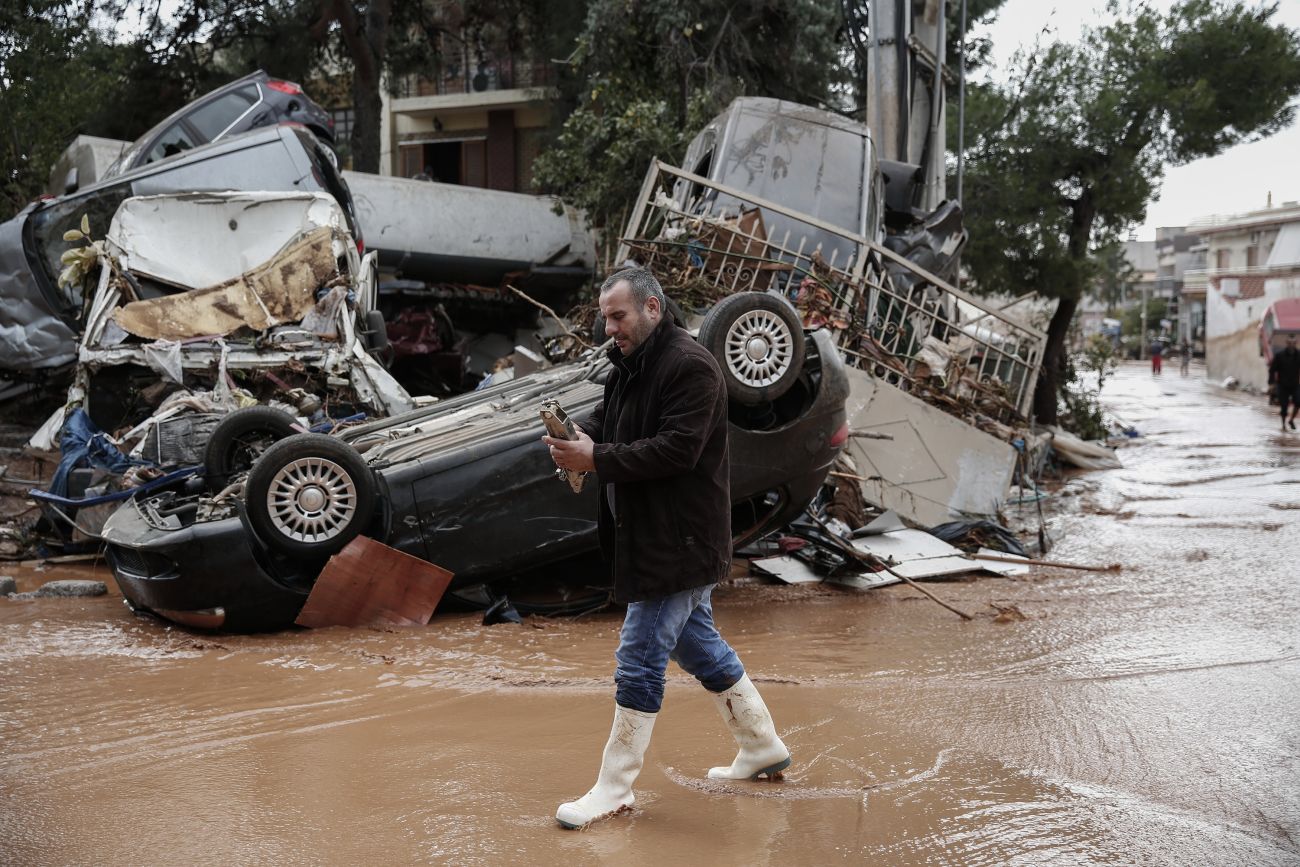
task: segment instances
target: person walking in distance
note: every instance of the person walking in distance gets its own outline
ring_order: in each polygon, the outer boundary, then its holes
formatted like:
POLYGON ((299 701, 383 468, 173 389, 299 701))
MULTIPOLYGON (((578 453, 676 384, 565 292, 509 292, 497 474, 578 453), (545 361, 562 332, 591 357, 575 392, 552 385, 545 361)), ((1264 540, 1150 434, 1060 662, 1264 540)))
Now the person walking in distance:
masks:
POLYGON ((1269 384, 1275 388, 1274 393, 1280 409, 1282 429, 1285 433, 1289 425, 1291 431, 1296 429, 1295 419, 1300 405, 1300 351, 1297 350, 1296 336, 1289 336, 1285 348, 1278 352, 1270 362, 1268 380, 1269 384), (1287 419, 1288 403, 1291 409, 1290 420, 1287 419))
POLYGON ((1162 368, 1163 345, 1158 339, 1153 341, 1150 347, 1151 365, 1153 375, 1160 375, 1162 368))
POLYGON ((709 769, 709 778, 733 780, 776 778, 792 761, 765 704, 734 651, 716 630, 711 607, 712 588, 731 568, 731 534, 726 392, 720 369, 711 354, 672 320, 660 284, 647 269, 628 268, 611 275, 600 288, 599 305, 614 345, 608 352, 612 365, 602 401, 580 426, 576 441, 543 437, 557 466, 568 470, 595 471, 601 485, 599 526, 603 553, 612 570, 614 599, 628 604, 616 652, 614 720, 595 785, 582 798, 560 805, 555 818, 564 828, 579 828, 632 807, 632 785, 640 771, 663 698, 667 663, 672 658, 710 692, 739 749, 730 765, 709 769))
POLYGON ((1190 365, 1192 354, 1190 343, 1185 341, 1181 344, 1180 353, 1180 374, 1185 377, 1189 374, 1190 365))

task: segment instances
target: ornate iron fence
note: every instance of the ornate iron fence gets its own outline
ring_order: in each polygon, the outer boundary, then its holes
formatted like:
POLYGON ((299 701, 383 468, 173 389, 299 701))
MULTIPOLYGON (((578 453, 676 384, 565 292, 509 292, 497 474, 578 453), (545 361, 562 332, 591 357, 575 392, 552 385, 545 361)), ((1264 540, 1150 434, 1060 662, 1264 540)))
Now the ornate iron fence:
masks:
POLYGON ((635 260, 652 269, 672 296, 686 307, 706 307, 725 295, 743 291, 778 291, 800 311, 805 327, 828 327, 849 363, 964 418, 977 415, 1007 424, 1027 419, 1046 335, 964 292, 875 240, 657 161, 649 169, 620 245, 617 261, 635 260))

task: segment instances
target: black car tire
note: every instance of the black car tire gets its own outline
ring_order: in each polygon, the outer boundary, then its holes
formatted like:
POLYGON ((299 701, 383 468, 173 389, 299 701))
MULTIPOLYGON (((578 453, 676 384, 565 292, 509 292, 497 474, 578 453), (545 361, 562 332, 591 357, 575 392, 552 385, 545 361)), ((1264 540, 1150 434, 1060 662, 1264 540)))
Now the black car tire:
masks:
MULTIPOLYGON (((606 321, 604 315, 598 309, 592 326, 591 339, 592 345, 599 346, 603 344, 609 339, 606 335, 605 330, 606 321)), ((666 308, 673 316, 676 323, 681 327, 686 328, 686 314, 678 303, 670 297, 665 296, 666 308)))
POLYGON ((805 350, 803 329, 797 311, 781 297, 767 292, 742 292, 722 298, 707 313, 698 332, 698 342, 711 352, 721 367, 729 396, 742 405, 752 406, 777 399, 791 388, 800 374, 805 350))
POLYGON ((362 532, 371 519, 375 504, 376 486, 371 470, 358 452, 343 442, 327 435, 306 433, 293 435, 276 443, 263 454, 250 472, 245 490, 245 501, 248 519, 260 539, 269 547, 281 553, 296 557, 317 558, 336 553, 362 532))
POLYGON ((295 419, 286 413, 268 406, 252 406, 233 411, 221 420, 215 428, 206 445, 204 456, 205 475, 211 487, 216 490, 226 486, 234 475, 250 469, 259 457, 270 445, 296 433, 295 419))

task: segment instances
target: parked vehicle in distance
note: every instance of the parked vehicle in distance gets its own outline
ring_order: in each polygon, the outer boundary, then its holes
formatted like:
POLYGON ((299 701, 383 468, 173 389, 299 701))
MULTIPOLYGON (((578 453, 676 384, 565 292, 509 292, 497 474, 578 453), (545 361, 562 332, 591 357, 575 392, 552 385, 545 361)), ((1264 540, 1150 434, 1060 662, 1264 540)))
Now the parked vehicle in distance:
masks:
POLYGON ((297 83, 271 77, 262 69, 209 92, 176 111, 136 140, 103 174, 106 179, 230 136, 257 128, 284 123, 300 124, 323 142, 333 165, 338 166, 332 149, 334 144, 334 123, 329 113, 309 98, 297 83))
POLYGON ((75 360, 87 300, 80 287, 62 288, 58 285, 65 231, 79 227, 83 216, 88 216, 93 237, 102 237, 121 203, 129 197, 163 193, 243 190, 250 191, 327 192, 339 203, 358 247, 363 246, 350 192, 329 158, 326 147, 306 129, 278 125, 232 136, 169 159, 148 164, 55 199, 33 202, 0 226, 0 374, 20 376, 65 365, 75 360))
MULTIPOLYGON (((577 495, 560 479, 541 441, 540 403, 553 398, 579 423, 600 400, 611 361, 597 350, 585 358, 397 416, 354 427, 333 436, 298 434, 281 439, 258 456, 243 482, 243 497, 179 491, 132 499, 110 516, 103 527, 107 556, 125 598, 133 605, 186 625, 243 632, 276 629, 292 624, 327 557, 360 533, 455 572, 451 592, 517 578, 520 573, 597 551, 598 485, 589 484, 577 495)), ((796 349, 769 368, 753 371, 748 391, 730 382, 729 426, 734 540, 739 546, 790 521, 817 492, 848 437, 845 409, 849 379, 827 332, 804 332, 788 303, 767 293, 747 293, 754 316, 736 309, 747 297, 716 308, 701 326, 702 343, 721 348, 774 338, 796 349), (779 394, 756 387, 770 381, 782 382, 779 394)))

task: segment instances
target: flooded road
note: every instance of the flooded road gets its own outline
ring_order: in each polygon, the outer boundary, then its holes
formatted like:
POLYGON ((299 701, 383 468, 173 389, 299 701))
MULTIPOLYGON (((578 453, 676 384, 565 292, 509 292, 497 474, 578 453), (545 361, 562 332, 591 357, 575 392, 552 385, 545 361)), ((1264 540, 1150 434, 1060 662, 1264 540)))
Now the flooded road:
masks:
MULTIPOLYGON (((783 784, 720 783, 703 778, 708 766, 728 763, 735 751, 709 698, 675 667, 638 787, 636 812, 576 833, 555 826, 554 808, 592 784, 612 714, 612 664, 619 614, 482 627, 476 614, 440 615, 425 629, 302 631, 254 637, 199 635, 130 616, 118 598, 0 602, 0 862, 20 864, 186 863, 685 864, 1300 864, 1300 434, 1281 435, 1264 398, 1227 393, 1175 373, 1157 381, 1135 364, 1107 382, 1104 400, 1147 436, 1121 451, 1125 468, 1073 479, 1054 498, 1048 521, 1055 559, 1125 565, 1118 574, 1039 569, 1029 577, 930 584, 943 597, 980 616, 968 624, 904 586, 859 593, 817 585, 791 588, 745 583, 718 589, 716 616, 762 690, 795 761, 783 784), (1027 620, 997 623, 993 604, 1018 607, 1027 620)), ((4 568, 28 590, 55 574, 4 568)))

